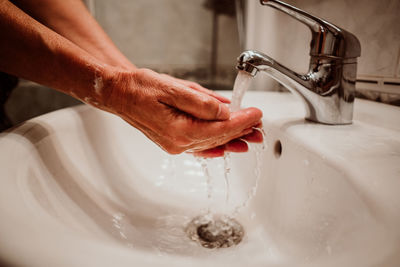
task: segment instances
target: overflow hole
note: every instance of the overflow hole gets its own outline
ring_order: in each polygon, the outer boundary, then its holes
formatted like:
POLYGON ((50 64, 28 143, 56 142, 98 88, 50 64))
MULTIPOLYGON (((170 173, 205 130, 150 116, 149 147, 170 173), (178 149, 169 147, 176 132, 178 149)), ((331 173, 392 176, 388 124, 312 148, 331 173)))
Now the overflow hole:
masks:
POLYGON ((276 158, 280 158, 280 157, 282 153, 282 145, 280 140, 278 140, 275 142, 274 149, 274 154, 276 158))

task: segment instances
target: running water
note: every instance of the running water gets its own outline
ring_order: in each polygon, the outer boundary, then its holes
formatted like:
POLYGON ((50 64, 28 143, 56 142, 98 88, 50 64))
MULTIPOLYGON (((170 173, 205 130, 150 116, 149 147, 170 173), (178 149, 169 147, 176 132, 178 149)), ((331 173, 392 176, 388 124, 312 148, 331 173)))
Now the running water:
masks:
POLYGON ((230 159, 230 155, 229 153, 225 153, 224 158, 224 175, 226 194, 225 199, 225 203, 228 207, 229 204, 230 192, 229 178, 230 172, 230 164, 229 166, 230 159))
POLYGON ((250 85, 253 77, 251 75, 244 71, 239 71, 235 80, 234 86, 233 89, 232 98, 230 106, 230 110, 233 112, 237 111, 240 109, 241 103, 243 97, 245 92, 246 92, 250 85))
POLYGON ((207 160, 206 158, 200 158, 199 161, 201 163, 201 167, 205 177, 206 177, 207 193, 207 197, 208 201, 207 214, 210 214, 211 212, 212 200, 212 187, 211 174, 210 176, 207 160))
MULTIPOLYGON (((231 112, 234 112, 240 110, 242 100, 245 93, 248 89, 250 87, 251 83, 253 77, 245 71, 239 71, 235 80, 230 107, 231 112)), ((224 160, 225 177, 226 189, 226 199, 227 205, 229 198, 229 176, 231 167, 230 157, 229 153, 226 153, 224 160)), ((240 211, 242 207, 245 207, 252 197, 249 193, 248 198, 240 205, 235 208, 232 216, 235 216, 240 211)), ((259 165, 259 157, 261 157, 261 152, 256 151, 256 163, 257 161, 256 169, 260 169, 261 163, 259 165)), ((256 173, 256 180, 255 191, 257 187, 260 174, 256 173)), ((261 133, 263 134, 263 132, 260 128, 261 133)))
MULTIPOLYGON (((255 180, 254 184, 247 193, 245 199, 240 203, 234 206, 233 210, 226 215, 219 215, 211 213, 212 199, 212 179, 209 170, 207 159, 200 159, 201 166, 206 179, 208 204, 207 214, 196 217, 187 225, 186 232, 190 239, 207 248, 216 248, 229 247, 238 244, 242 240, 244 233, 243 227, 234 219, 249 203, 256 193, 261 175, 262 153, 265 148, 265 140, 262 145, 252 145, 248 144, 254 152, 256 157, 256 165, 254 171, 255 180)), ((235 81, 230 109, 233 112, 240 110, 242 99, 252 80, 252 76, 240 70, 235 81)), ((226 193, 225 200, 225 204, 228 208, 230 196, 230 187, 229 178, 231 170, 231 158, 229 153, 225 153, 224 160, 224 176, 226 193)), ((259 131, 264 136, 263 130, 259 128, 253 128, 259 131)))
MULTIPOLYGON (((241 102, 245 92, 246 92, 250 85, 252 80, 252 76, 247 73, 243 71, 239 71, 235 80, 230 107, 231 112, 234 112, 240 110, 241 102)), ((226 205, 230 204, 229 203, 230 191, 229 185, 230 165, 230 154, 225 152, 224 159, 224 176, 226 188, 226 205)))
POLYGON ((253 128, 256 130, 260 132, 263 136, 263 142, 260 147, 260 145, 255 145, 253 148, 256 158, 256 165, 254 171, 255 181, 253 187, 247 192, 247 196, 245 200, 240 204, 236 206, 233 212, 232 217, 234 217, 238 215, 242 209, 246 208, 248 205, 250 201, 256 194, 261 175, 262 158, 262 153, 266 148, 265 134, 262 128, 253 128))

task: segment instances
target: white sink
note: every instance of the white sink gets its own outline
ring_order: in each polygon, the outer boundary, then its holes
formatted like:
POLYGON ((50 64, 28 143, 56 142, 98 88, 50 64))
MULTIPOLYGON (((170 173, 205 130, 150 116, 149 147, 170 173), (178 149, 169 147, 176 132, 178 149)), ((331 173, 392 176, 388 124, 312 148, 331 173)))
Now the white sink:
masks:
POLYGON ((191 155, 170 156, 146 139, 141 133, 113 115, 85 106, 63 109, 28 121, 16 128, 0 135, 0 264, 15 266, 98 266, 352 266, 400 266, 400 108, 356 99, 354 124, 346 126, 329 126, 303 121, 304 111, 301 102, 288 93, 248 92, 244 100, 244 106, 256 106, 263 110, 263 120, 267 146, 262 152, 261 174, 256 195, 236 218, 245 228, 245 237, 238 246, 214 250, 204 248, 189 239, 184 232, 185 225, 194 217, 203 213, 210 206, 213 211, 224 213, 242 202, 255 183, 256 152, 231 155, 230 202, 226 204, 223 171, 223 159, 208 160, 213 188, 211 201, 207 199, 208 188, 201 164, 191 155))

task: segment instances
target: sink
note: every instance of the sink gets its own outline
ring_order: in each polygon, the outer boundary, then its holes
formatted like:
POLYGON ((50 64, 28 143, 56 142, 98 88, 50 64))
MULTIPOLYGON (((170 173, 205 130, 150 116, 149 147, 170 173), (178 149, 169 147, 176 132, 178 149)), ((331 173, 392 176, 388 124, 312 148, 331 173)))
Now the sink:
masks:
MULTIPOLYGON (((400 141, 400 108, 363 100, 356 99, 353 125, 331 126, 304 121, 304 108, 301 102, 291 94, 267 92, 248 92, 244 97, 243 106, 256 106, 264 112, 265 145, 252 145, 249 153, 231 154, 226 166, 224 159, 200 160, 188 154, 172 156, 165 153, 140 133, 117 117, 85 105, 64 109, 32 119, 0 135, 0 164, 2 171, 0 182, 0 266, 11 266, 279 266, 400 266, 400 141), (245 233, 243 240, 237 246, 218 249, 207 249, 190 240, 185 233, 185 228, 192 218, 205 213, 209 207, 215 213, 228 213, 248 199, 247 204, 237 213, 236 220, 243 226, 245 233), (228 202, 224 174, 225 166, 230 167, 228 202), (257 182, 256 195, 247 199, 257 182), (208 168, 210 177, 205 176, 204 165, 208 168)), ((228 92, 219 92, 229 97, 228 92)))

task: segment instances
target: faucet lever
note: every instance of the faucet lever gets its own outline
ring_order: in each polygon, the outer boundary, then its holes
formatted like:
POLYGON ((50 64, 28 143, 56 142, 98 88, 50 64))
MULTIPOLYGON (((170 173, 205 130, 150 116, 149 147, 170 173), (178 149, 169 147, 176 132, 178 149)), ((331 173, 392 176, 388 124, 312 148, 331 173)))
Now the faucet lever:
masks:
POLYGON ((360 56, 361 52, 360 42, 358 40, 354 35, 322 19, 312 15, 300 9, 278 0, 260 0, 261 4, 269 6, 281 11, 289 15, 304 24, 308 26, 312 33, 312 39, 310 47, 310 56, 327 57, 335 57, 345 59, 356 58, 360 56))

